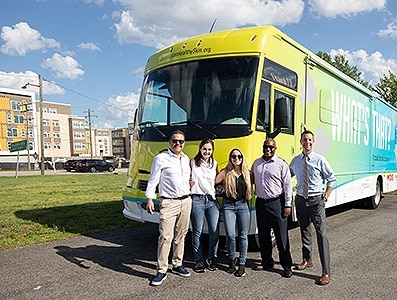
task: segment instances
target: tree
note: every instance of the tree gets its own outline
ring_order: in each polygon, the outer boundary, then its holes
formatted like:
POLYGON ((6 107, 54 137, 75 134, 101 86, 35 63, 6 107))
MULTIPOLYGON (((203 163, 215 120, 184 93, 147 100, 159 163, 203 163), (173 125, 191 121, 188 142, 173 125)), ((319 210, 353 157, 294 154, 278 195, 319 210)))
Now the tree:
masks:
POLYGON ((350 66, 348 61, 344 55, 340 54, 335 55, 332 59, 331 55, 325 52, 320 51, 316 54, 330 64, 339 70, 359 83, 363 85, 368 88, 370 88, 370 87, 369 83, 362 79, 361 80, 361 76, 362 72, 359 71, 357 66, 350 66))
POLYGON ((379 83, 375 85, 376 86, 372 89, 375 91, 384 99, 388 102, 395 106, 397 106, 397 77, 394 73, 389 70, 387 75, 383 75, 383 77, 381 78, 379 83))

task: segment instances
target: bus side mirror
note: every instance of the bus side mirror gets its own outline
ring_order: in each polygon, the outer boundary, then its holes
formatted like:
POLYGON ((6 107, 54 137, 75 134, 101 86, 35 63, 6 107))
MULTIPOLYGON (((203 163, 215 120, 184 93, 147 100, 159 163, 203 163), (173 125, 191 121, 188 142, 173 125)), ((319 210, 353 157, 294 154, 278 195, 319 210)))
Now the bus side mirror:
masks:
POLYGON ((291 104, 291 99, 287 97, 280 97, 282 98, 278 98, 275 100, 274 115, 274 125, 275 131, 271 133, 270 133, 266 136, 270 138, 275 138, 281 131, 283 129, 293 128, 292 127, 291 104))
POLYGON ((275 108, 274 121, 275 129, 287 129, 292 127, 291 105, 291 101, 290 98, 286 97, 281 97, 283 98, 277 98, 275 101, 275 108))

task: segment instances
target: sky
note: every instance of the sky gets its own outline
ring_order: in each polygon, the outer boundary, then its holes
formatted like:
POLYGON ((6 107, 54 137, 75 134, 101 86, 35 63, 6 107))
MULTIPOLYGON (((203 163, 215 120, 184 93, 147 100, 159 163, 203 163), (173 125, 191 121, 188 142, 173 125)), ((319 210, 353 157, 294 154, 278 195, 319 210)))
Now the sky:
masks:
MULTIPOLYGON (((0 87, 19 89, 27 83, 38 84, 38 73, 43 77, 43 101, 71 104, 73 115, 86 117, 89 108, 93 128, 108 129, 126 127, 133 119, 133 114, 138 102, 145 64, 150 55, 158 50, 184 38, 209 32, 212 24, 216 20, 213 31, 251 26, 273 25, 313 52, 324 52, 345 55, 351 66, 357 66, 363 79, 374 85, 390 71, 397 75, 397 1, 393 0, 205 0, 178 1, 173 0, 0 0, 0 87)), ((36 93, 38 99, 38 87, 29 86, 28 90, 36 93)))

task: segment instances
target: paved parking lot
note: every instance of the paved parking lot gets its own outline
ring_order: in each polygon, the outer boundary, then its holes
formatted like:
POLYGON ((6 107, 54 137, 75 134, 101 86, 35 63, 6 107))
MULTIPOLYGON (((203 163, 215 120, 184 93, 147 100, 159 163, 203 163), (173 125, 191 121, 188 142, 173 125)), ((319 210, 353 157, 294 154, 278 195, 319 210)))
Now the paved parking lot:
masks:
MULTIPOLYGON (((329 211, 328 222, 328 234, 331 246, 332 280, 329 286, 317 286, 315 281, 321 273, 317 251, 315 250, 314 267, 304 271, 294 271, 293 278, 287 279, 282 277, 280 265, 276 265, 276 272, 257 272, 250 269, 260 261, 258 252, 248 252, 247 277, 238 278, 226 272, 227 260, 224 246, 219 251, 219 270, 200 274, 192 273, 191 278, 183 278, 170 274, 161 286, 153 287, 148 284, 155 273, 156 263, 157 225, 147 224, 136 228, 120 230, 79 237, 0 252, 0 299, 102 299, 283 299, 397 299, 396 274, 395 264, 397 255, 397 196, 385 196, 378 210, 368 210, 356 205, 347 206, 329 211)), ((292 228, 290 232, 291 249, 294 263, 300 263, 300 240, 298 228, 292 228)), ((185 265, 191 270, 193 266, 192 253, 189 239, 186 245, 185 265)), ((277 262, 276 252, 274 256, 277 262)))

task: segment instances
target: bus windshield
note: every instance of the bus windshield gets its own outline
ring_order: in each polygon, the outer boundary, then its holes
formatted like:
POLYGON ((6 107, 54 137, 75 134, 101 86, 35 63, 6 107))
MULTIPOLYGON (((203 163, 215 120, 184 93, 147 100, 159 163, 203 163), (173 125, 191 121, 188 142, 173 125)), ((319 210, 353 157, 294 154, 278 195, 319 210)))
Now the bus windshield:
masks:
POLYGON ((139 106, 137 124, 141 132, 140 137, 147 140, 160 140, 170 133, 177 126, 184 129, 189 139, 198 139, 205 136, 222 138, 245 135, 249 134, 250 130, 253 102, 259 57, 254 56, 236 57, 217 58, 184 62, 157 69, 146 74, 143 84, 139 106), (236 130, 230 130, 232 126, 236 130))

